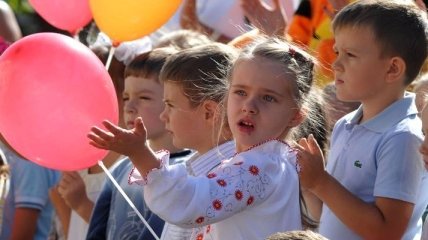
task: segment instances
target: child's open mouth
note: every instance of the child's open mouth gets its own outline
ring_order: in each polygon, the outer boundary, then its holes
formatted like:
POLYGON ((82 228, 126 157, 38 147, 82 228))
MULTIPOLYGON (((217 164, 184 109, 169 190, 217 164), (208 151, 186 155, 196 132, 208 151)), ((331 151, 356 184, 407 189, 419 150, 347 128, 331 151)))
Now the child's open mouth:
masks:
POLYGON ((252 132, 254 130, 254 126, 253 123, 249 122, 250 121, 241 120, 240 122, 239 120, 238 127, 239 125, 239 130, 243 132, 248 133, 252 132))

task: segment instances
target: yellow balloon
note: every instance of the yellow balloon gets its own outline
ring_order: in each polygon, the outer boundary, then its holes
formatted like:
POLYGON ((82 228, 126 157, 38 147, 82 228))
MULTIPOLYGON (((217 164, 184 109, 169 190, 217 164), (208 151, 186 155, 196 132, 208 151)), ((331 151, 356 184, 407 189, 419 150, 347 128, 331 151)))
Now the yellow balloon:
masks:
POLYGON ((149 34, 158 29, 169 20, 179 7, 181 0, 90 0, 90 5, 94 20, 101 31, 108 35, 114 42, 120 42, 134 40, 149 34))

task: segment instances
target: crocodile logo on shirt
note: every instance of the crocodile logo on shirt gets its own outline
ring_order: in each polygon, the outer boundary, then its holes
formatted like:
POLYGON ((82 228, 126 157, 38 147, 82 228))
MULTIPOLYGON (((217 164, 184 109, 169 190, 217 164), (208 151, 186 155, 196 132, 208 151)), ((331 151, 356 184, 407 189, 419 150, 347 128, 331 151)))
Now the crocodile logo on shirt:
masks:
POLYGON ((358 168, 362 168, 362 163, 358 160, 357 159, 354 163, 354 166, 358 168))

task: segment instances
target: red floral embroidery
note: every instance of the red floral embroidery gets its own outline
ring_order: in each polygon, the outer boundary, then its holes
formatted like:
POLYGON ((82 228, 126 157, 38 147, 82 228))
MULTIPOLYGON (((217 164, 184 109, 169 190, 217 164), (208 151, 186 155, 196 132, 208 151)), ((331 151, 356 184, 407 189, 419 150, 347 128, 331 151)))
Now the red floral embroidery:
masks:
POLYGON ((200 224, 204 222, 204 217, 200 216, 202 217, 197 218, 195 222, 198 224, 200 224))
POLYGON ((202 234, 198 234, 196 238, 196 240, 203 240, 203 234, 201 233, 202 234))
POLYGON ((206 233, 208 234, 209 233, 211 229, 211 225, 208 225, 206 229, 206 233))
POLYGON ((219 210, 222 208, 222 202, 219 200, 217 199, 213 201, 213 205, 214 209, 219 210))
POLYGON ((254 201, 254 197, 252 196, 250 196, 247 201, 247 205, 251 205, 254 201))
POLYGON ((243 163, 243 161, 239 161, 241 162, 234 163, 234 165, 242 165, 243 163))
POLYGON ((220 186, 225 187, 227 184, 225 180, 221 179, 217 180, 217 182, 220 186))
POLYGON ((209 178, 213 178, 217 176, 216 173, 210 173, 206 176, 209 178))
POLYGON ((249 168, 250 173, 255 176, 259 174, 259 170, 257 166, 253 165, 252 164, 249 168))
POLYGON ((242 200, 243 196, 243 195, 242 191, 238 190, 236 190, 235 193, 235 197, 238 201, 242 200))
MULTIPOLYGON (((256 144, 244 151, 243 152, 246 152, 251 150, 252 149, 262 145, 268 142, 273 141, 279 142, 284 144, 289 147, 290 147, 285 141, 277 139, 270 139, 266 140, 258 144, 256 144)), ((232 156, 234 157, 239 154, 242 153, 242 152, 237 152, 232 156)))

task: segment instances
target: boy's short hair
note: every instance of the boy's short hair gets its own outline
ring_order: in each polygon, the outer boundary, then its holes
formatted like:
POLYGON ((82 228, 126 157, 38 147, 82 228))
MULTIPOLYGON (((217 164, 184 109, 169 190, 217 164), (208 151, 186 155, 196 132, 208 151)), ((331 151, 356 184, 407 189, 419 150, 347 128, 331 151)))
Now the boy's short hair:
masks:
POLYGON ((397 56, 403 59, 406 65, 406 74, 405 85, 407 86, 416 78, 427 56, 427 24, 426 13, 419 9, 416 5, 403 0, 361 0, 350 4, 337 13, 333 21, 333 30, 336 31, 343 27, 370 27, 374 34, 376 40, 381 48, 381 52, 382 56, 397 56))
POLYGON ((309 230, 294 230, 296 231, 279 232, 269 236, 266 240, 326 240, 328 239, 319 234, 311 231, 309 230))
POLYGON ((146 78, 154 78, 159 81, 160 72, 167 58, 173 54, 177 52, 177 50, 173 48, 156 48, 151 51, 141 54, 137 56, 126 66, 124 74, 125 78, 130 76, 146 78))

